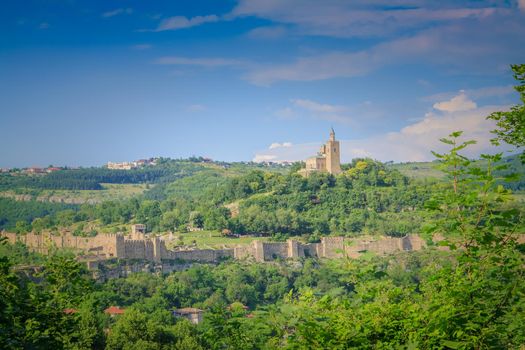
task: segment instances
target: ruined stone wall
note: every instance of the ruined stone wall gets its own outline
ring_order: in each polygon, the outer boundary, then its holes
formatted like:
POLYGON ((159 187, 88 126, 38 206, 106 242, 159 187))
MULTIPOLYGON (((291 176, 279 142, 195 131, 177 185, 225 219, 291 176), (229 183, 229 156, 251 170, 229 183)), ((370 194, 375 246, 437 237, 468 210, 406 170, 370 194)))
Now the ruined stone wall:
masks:
POLYGON ((321 237, 321 253, 318 257, 331 258, 340 258, 344 256, 345 249, 344 248, 344 237, 321 237))
POLYGON ((305 257, 321 257, 322 255, 322 244, 320 243, 311 243, 306 245, 302 245, 303 253, 305 257))
POLYGON ((402 238, 402 246, 403 250, 408 251, 413 251, 411 250, 417 251, 421 250, 427 247, 427 245, 424 239, 423 239, 417 235, 408 235, 402 238))
POLYGON ((102 255, 109 257, 123 257, 122 243, 124 241, 122 236, 117 234, 100 234, 94 237, 81 237, 68 234, 57 236, 47 233, 38 234, 30 233, 23 235, 18 235, 14 233, 2 233, 3 236, 7 237, 9 242, 13 244, 18 241, 25 244, 30 250, 45 254, 49 251, 49 249, 54 247, 62 249, 66 248, 89 254, 102 255))
POLYGON ((304 257, 304 251, 301 246, 300 242, 298 242, 290 239, 286 241, 287 245, 287 257, 290 258, 295 259, 299 258, 304 257))
POLYGON ((250 245, 239 246, 234 248, 234 258, 236 259, 240 259, 255 258, 255 249, 253 244, 248 244, 250 245))
POLYGON ((154 245, 152 240, 125 240, 124 242, 125 248, 125 252, 124 257, 130 259, 143 259, 153 261, 154 259, 154 245))
POLYGON ((252 242, 253 248, 253 255, 256 261, 259 262, 263 262, 265 261, 264 254, 264 247, 263 242, 257 240, 252 242))
POLYGON ((275 243, 263 242, 264 256, 264 261, 268 261, 277 259, 278 258, 284 259, 288 258, 288 244, 286 243, 275 243))
POLYGON ((27 245, 29 249, 46 254, 51 247, 72 249, 90 256, 101 256, 107 258, 138 259, 157 263, 172 260, 211 262, 216 262, 225 257, 231 257, 237 259, 252 258, 259 262, 270 261, 277 259, 299 259, 303 257, 315 257, 331 259, 345 257, 356 258, 365 252, 370 252, 381 255, 402 251, 422 250, 426 247, 425 241, 417 235, 411 235, 400 238, 386 237, 364 237, 356 238, 334 237, 322 237, 321 243, 305 244, 292 240, 283 243, 254 241, 250 245, 240 246, 234 249, 212 250, 213 249, 201 250, 173 251, 167 249, 164 241, 157 237, 134 240, 126 238, 120 234, 100 234, 94 237, 79 237, 68 234, 60 236, 54 236, 48 233, 38 235, 30 233, 26 235, 2 232, 1 235, 7 237, 10 243, 21 242, 27 245))
POLYGON ((211 262, 217 262, 223 258, 234 257, 234 249, 206 249, 202 250, 173 251, 170 251, 169 258, 167 259, 188 261, 211 262))

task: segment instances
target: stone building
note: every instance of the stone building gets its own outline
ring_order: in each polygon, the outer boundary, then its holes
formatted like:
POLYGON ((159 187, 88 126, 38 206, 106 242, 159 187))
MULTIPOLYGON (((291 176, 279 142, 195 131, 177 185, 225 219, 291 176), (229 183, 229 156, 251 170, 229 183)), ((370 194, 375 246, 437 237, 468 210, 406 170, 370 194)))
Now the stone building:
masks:
POLYGON ((202 322, 203 316, 203 310, 195 308, 187 307, 188 308, 183 308, 174 310, 173 313, 174 316, 188 319, 191 323, 196 324, 198 324, 202 322))
POLYGON ((145 237, 146 229, 146 225, 142 224, 134 224, 132 225, 131 226, 131 233, 130 238, 135 240, 140 239, 144 239, 145 237))
POLYGON ((326 144, 322 145, 317 155, 306 160, 306 165, 304 169, 301 169, 299 173, 304 176, 307 176, 314 172, 327 172, 331 174, 336 175, 342 172, 340 165, 340 143, 335 138, 335 133, 332 127, 330 134, 330 137, 326 144))

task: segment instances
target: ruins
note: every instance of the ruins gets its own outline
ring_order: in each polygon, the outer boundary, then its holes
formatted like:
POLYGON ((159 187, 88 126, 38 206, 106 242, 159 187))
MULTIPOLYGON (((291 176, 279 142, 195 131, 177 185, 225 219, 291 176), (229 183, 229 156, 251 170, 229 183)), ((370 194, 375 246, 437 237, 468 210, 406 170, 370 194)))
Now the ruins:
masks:
POLYGON ((250 244, 224 249, 168 250, 162 237, 154 236, 145 236, 144 231, 144 225, 133 225, 131 235, 117 234, 99 234, 93 237, 84 237, 74 236, 69 233, 58 236, 47 233, 38 234, 30 233, 23 235, 12 233, 2 232, 1 236, 6 237, 11 244, 18 242, 25 244, 30 250, 45 254, 51 249, 69 249, 84 256, 85 260, 130 259, 141 260, 156 263, 164 261, 199 262, 218 262, 226 258, 243 259, 251 259, 261 263, 278 259, 297 259, 305 257, 328 258, 356 258, 366 251, 381 255, 402 251, 422 250, 426 245, 425 241, 416 235, 409 235, 401 238, 389 237, 381 237, 377 238, 365 237, 355 238, 326 236, 321 238, 321 243, 302 243, 296 240, 290 239, 285 242, 264 242, 256 239, 250 244))

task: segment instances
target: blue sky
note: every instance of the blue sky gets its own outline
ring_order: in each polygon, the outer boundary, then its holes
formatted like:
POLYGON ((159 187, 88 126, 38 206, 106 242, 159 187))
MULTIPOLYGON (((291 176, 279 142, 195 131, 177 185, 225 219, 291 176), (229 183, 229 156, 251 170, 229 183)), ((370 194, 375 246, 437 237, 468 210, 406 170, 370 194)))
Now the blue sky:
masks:
POLYGON ((470 154, 474 156, 488 150, 490 123, 483 118, 492 111, 505 109, 518 101, 509 67, 510 63, 523 63, 525 56, 525 0, 513 1, 316 0, 130 1, 41 0, 37 1, 4 1, 0 6, 0 124, 2 143, 0 166, 95 165, 154 156, 181 157, 200 155, 220 160, 300 160, 316 152, 332 125, 342 143, 343 161, 363 155, 382 160, 411 161, 432 159, 430 149, 439 150, 439 138, 458 128, 479 141, 470 154))

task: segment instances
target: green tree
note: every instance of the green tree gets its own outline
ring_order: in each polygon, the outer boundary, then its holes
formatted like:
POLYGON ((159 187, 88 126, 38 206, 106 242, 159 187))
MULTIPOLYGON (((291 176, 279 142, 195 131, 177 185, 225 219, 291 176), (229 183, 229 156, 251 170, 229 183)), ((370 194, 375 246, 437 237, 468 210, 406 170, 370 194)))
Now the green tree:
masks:
POLYGON ((514 348, 525 342, 525 331, 518 326, 525 321, 525 301, 523 297, 525 290, 525 273, 523 269, 525 262, 525 245, 518 243, 519 232, 523 232, 523 215, 518 207, 503 205, 513 201, 511 194, 500 185, 494 171, 505 167, 505 165, 494 166, 501 158, 501 154, 481 156, 487 163, 486 168, 475 167, 458 152, 473 142, 457 142, 461 132, 456 132, 441 141, 453 147, 447 154, 435 154, 442 161, 442 168, 452 176, 452 186, 440 192, 427 206, 438 214, 438 218, 428 231, 445 235, 446 239, 439 243, 449 247, 456 255, 456 263, 446 268, 439 269, 434 277, 422 286, 424 294, 428 295, 429 306, 428 320, 421 329, 420 340, 425 347, 446 346, 454 348, 514 348))
MULTIPOLYGON (((518 85, 514 89, 520 94, 521 104, 511 107, 510 111, 501 112, 501 111, 492 113, 488 118, 497 121, 497 129, 493 130, 493 132, 497 137, 495 141, 503 141, 519 148, 525 146, 525 64, 519 64, 510 66, 514 74, 514 78, 518 81, 518 85)), ((521 154, 522 162, 525 163, 525 151, 521 154)))

